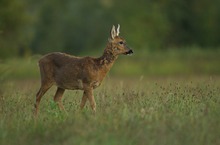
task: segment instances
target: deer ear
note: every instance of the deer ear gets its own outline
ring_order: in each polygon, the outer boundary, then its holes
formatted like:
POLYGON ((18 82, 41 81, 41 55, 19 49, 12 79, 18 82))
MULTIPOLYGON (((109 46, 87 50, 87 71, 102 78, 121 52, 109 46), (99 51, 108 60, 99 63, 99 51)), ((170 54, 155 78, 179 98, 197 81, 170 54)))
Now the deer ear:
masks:
POLYGON ((111 38, 113 39, 117 36, 115 28, 115 26, 113 24, 111 31, 111 38))
POLYGON ((118 23, 117 32, 117 36, 119 36, 120 30, 120 25, 118 23))

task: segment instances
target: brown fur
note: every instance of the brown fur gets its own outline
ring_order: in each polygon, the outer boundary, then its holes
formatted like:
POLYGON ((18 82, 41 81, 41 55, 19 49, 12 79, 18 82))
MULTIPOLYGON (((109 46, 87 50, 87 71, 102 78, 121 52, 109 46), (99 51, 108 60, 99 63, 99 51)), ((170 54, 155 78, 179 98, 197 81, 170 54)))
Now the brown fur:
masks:
POLYGON ((95 113, 96 107, 95 98, 94 100, 93 91, 96 87, 100 86, 102 81, 114 63, 117 58, 119 54, 129 54, 134 52, 127 47, 125 40, 121 37, 118 36, 119 32, 119 26, 116 33, 114 25, 111 31, 111 37, 109 40, 102 56, 97 58, 89 57, 79 57, 73 56, 63 53, 58 52, 50 53, 44 56, 39 60, 39 64, 41 76, 41 86, 36 96, 35 115, 38 115, 39 105, 40 101, 42 97, 51 86, 56 85, 57 89, 56 93, 54 97, 54 101, 57 102, 60 109, 64 110, 61 100, 65 89, 74 90, 82 90, 84 91, 80 108, 83 109, 88 98, 92 109, 95 113))

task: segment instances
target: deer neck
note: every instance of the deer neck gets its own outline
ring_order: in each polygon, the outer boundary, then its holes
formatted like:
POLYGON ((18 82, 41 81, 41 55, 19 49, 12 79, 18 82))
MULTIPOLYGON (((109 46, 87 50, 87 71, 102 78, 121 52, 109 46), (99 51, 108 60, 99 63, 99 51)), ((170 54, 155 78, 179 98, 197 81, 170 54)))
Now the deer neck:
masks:
POLYGON ((114 55, 111 50, 112 50, 111 46, 112 47, 111 43, 108 43, 107 46, 104 51, 103 55, 99 58, 98 57, 99 64, 101 68, 101 69, 105 69, 107 73, 109 71, 114 63, 118 56, 114 55))

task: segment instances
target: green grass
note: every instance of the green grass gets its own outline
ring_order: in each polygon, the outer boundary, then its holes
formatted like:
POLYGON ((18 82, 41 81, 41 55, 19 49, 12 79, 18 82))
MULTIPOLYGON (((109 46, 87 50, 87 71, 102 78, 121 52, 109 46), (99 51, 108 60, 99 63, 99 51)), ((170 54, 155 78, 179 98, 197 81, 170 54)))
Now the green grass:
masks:
POLYGON ((115 75, 124 75, 128 76, 135 75, 147 75, 154 76, 161 75, 165 76, 170 75, 192 75, 190 74, 198 75, 198 74, 202 75, 206 74, 219 75, 220 73, 220 69, 219 65, 220 59, 220 53, 219 49, 215 50, 202 50, 194 48, 194 49, 185 48, 180 50, 176 49, 173 49, 161 51, 146 51, 148 50, 140 51, 135 51, 134 55, 130 57, 124 56, 120 57, 118 61, 115 64, 111 72, 115 75))
MULTIPOLYGON (((194 75, 220 75, 220 69, 219 65, 220 59, 220 50, 216 49, 217 50, 204 50, 193 48, 191 49, 187 48, 182 50, 175 49, 163 51, 153 51, 143 50, 145 51, 134 50, 134 55, 129 57, 130 56, 120 56, 114 65, 110 72, 111 75, 117 76, 139 76, 143 75, 148 76, 163 76, 194 75)), ((2 60, 0 58, 0 80, 34 78, 39 78, 39 69, 37 63, 41 56, 36 55, 28 58, 18 58, 2 60)), ((100 56, 98 54, 92 56, 100 56)))
POLYGON ((47 145, 61 145, 59 144, 70 145, 76 144, 85 145, 95 145, 99 144, 110 145, 126 144, 127 145, 172 145, 215 145, 220 144, 220 140, 219 136, 220 132, 220 77, 215 76, 211 77, 206 76, 178 77, 150 77, 146 78, 142 77, 125 78, 115 77, 107 77, 100 88, 94 91, 97 104, 97 114, 93 115, 88 102, 86 107, 83 111, 79 111, 79 106, 83 92, 77 91, 65 91, 63 102, 68 114, 59 111, 52 98, 55 92, 55 87, 48 91, 46 95, 42 98, 39 117, 37 121, 33 119, 32 111, 36 93, 39 87, 39 80, 17 80, 5 81, 0 94, 0 144, 15 145, 13 144, 32 145, 44 144, 47 145))
POLYGON ((42 99, 40 106, 40 113, 37 122, 33 117, 33 107, 35 100, 35 95, 40 87, 39 73, 37 62, 40 56, 36 56, 28 58, 17 58, 5 60, 0 60, 0 144, 10 145, 19 144, 36 145, 40 144, 51 145, 61 144, 68 145, 78 144, 83 145, 95 145, 99 144, 110 145, 126 144, 127 145, 186 145, 216 145, 220 144, 219 136, 220 132, 220 72, 219 61, 220 63, 220 50, 211 51, 209 50, 204 51, 196 49, 187 50, 172 50, 161 52, 136 51, 132 57, 123 56, 118 59, 107 77, 101 86, 95 90, 95 96, 97 104, 97 115, 93 114, 88 103, 83 111, 79 111, 79 106, 82 95, 82 91, 66 91, 63 98, 64 105, 68 114, 59 111, 52 97, 55 92, 55 87, 48 91, 42 99))

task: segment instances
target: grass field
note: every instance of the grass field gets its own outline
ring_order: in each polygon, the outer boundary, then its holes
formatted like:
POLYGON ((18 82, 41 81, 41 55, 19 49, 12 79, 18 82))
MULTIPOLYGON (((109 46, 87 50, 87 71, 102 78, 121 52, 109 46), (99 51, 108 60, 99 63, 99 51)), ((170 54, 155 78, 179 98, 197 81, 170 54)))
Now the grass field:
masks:
POLYGON ((79 106, 83 92, 77 91, 65 91, 63 102, 68 114, 60 112, 52 98, 55 92, 55 88, 50 89, 42 99, 40 107, 40 112, 38 120, 34 120, 32 112, 35 99, 35 95, 39 87, 39 80, 34 79, 20 80, 13 80, 4 81, 0 91, 0 145, 33 145, 71 145, 75 144, 86 145, 178 145, 220 145, 220 76, 204 76, 176 77, 129 77, 124 78, 107 76, 101 87, 94 91, 97 104, 97 115, 93 114, 87 101, 87 107, 83 111, 79 111, 79 106))
POLYGON ((76 144, 83 145, 220 145, 220 69, 219 65, 220 59, 220 50, 213 50, 184 49, 180 50, 170 50, 162 52, 135 51, 135 55, 131 57, 123 56, 119 58, 106 78, 100 87, 95 90, 95 95, 97 106, 97 111, 96 115, 93 114, 87 101, 87 107, 82 111, 78 110, 82 95, 82 91, 66 91, 63 100, 67 113, 60 112, 57 106, 53 101, 53 96, 55 92, 55 87, 48 91, 41 101, 39 119, 35 120, 32 113, 35 100, 35 95, 40 87, 39 73, 37 61, 41 56, 35 56, 27 58, 19 58, 0 60, 0 144, 3 145, 62 145, 72 145, 76 144))

